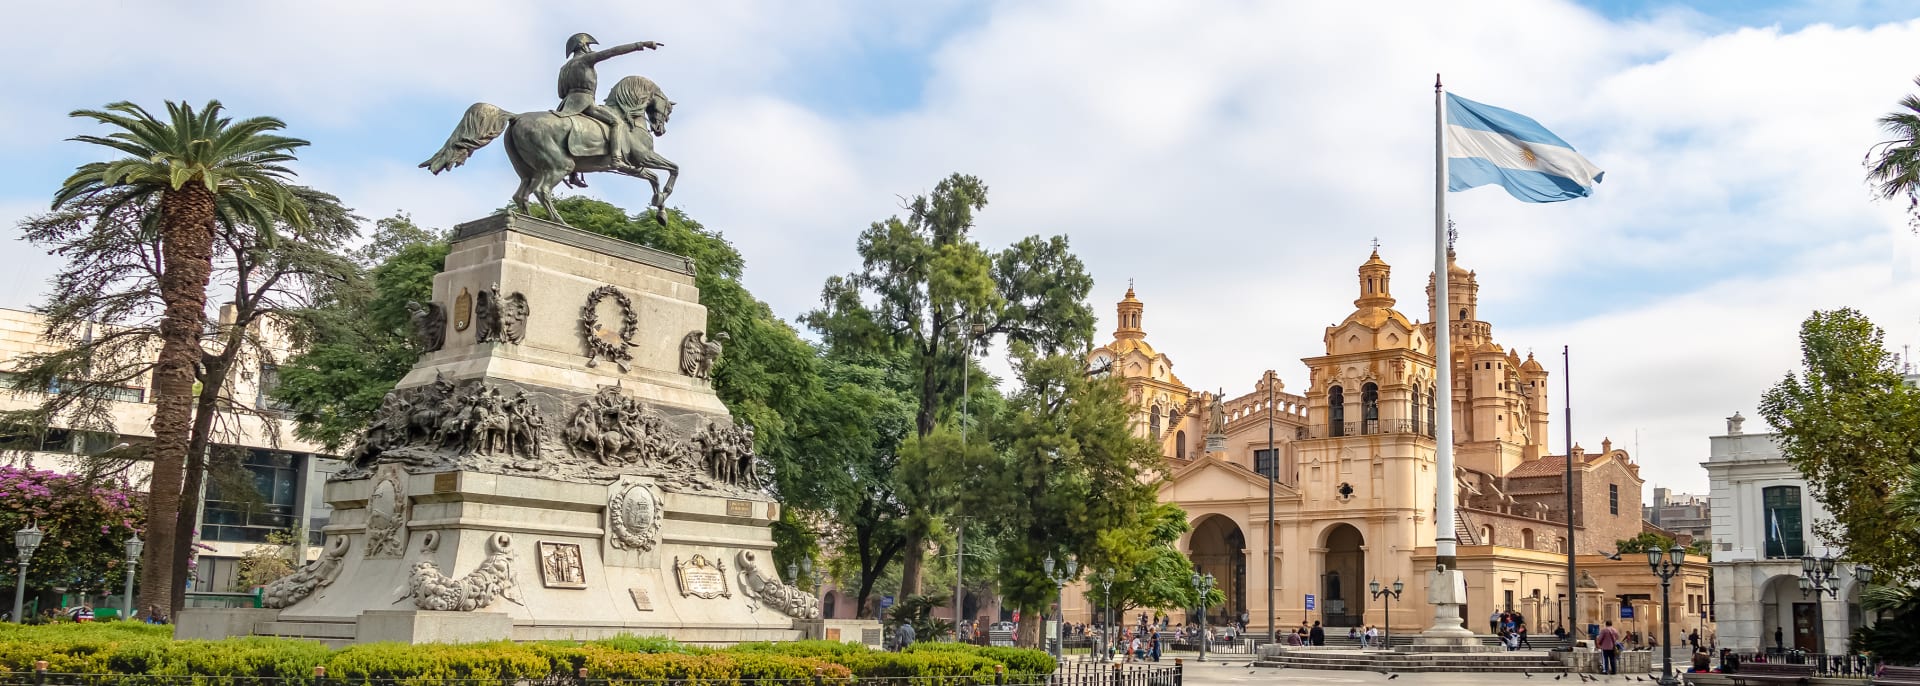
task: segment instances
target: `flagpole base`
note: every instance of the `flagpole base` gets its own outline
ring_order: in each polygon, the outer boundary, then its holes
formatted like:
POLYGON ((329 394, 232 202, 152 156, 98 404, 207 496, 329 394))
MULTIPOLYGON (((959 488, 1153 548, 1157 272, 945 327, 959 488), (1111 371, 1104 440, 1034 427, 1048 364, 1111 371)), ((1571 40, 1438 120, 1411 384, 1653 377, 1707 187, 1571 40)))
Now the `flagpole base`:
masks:
POLYGON ((1451 570, 1443 568, 1429 572, 1428 601, 1434 608, 1433 624, 1415 638, 1415 644, 1436 646, 1453 645, 1479 645, 1479 637, 1465 626, 1461 615, 1466 599, 1466 575, 1458 570, 1451 570))

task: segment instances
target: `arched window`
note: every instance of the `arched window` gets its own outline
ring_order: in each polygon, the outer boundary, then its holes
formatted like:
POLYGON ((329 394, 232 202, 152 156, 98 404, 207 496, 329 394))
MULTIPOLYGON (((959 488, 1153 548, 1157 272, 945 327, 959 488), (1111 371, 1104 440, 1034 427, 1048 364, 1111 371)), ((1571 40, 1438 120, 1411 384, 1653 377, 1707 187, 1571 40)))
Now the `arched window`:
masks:
POLYGON ((1329 436, 1336 437, 1345 436, 1344 421, 1344 392, 1342 386, 1331 386, 1328 392, 1329 436))
MULTIPOLYGON (((1421 391, 1416 387, 1411 393, 1411 413, 1409 416, 1410 420, 1416 425, 1414 429, 1416 433, 1422 433, 1419 424, 1423 418, 1423 414, 1422 405, 1423 399, 1421 391)), ((1430 431, 1429 427, 1426 431, 1430 431)))
POLYGON ((1363 423, 1360 433, 1367 434, 1379 433, 1378 386, 1372 382, 1363 384, 1362 393, 1362 413, 1363 423))
POLYGON ((834 618, 835 612, 835 607, 838 601, 838 597, 835 592, 829 591, 822 600, 822 612, 823 618, 828 619, 834 618))
POLYGON ((1149 438, 1158 439, 1161 434, 1161 423, 1160 406, 1155 403, 1150 412, 1149 438))
POLYGON ((1184 431, 1177 431, 1175 439, 1176 457, 1184 460, 1187 456, 1186 436, 1184 431))
POLYGON ((1463 308, 1459 312, 1459 319, 1463 321, 1467 319, 1467 309, 1463 308))
POLYGON ((1482 540, 1477 542, 1482 545, 1492 545, 1494 542, 1494 529, 1489 525, 1482 525, 1480 532, 1482 540))
POLYGON ((1168 408, 1166 415, 1167 429, 1171 431, 1180 425, 1180 411, 1176 408, 1168 408))
POLYGON ((1529 549, 1534 549, 1536 541, 1534 532, 1529 528, 1523 528, 1521 532, 1521 538, 1522 548, 1529 549))
POLYGON ((1437 416, 1436 414, 1437 400, 1434 387, 1428 387, 1426 412, 1427 434, 1433 437, 1437 432, 1437 416))

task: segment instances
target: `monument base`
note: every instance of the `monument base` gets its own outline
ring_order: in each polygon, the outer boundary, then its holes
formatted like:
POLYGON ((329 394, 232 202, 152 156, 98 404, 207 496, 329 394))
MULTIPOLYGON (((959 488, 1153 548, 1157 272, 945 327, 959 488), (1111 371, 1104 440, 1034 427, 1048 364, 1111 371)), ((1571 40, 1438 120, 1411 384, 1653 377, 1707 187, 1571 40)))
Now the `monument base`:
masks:
POLYGON ((356 624, 355 641, 359 643, 389 642, 410 643, 459 643, 503 640, 511 637, 513 626, 511 619, 503 613, 487 612, 459 612, 404 610, 369 610, 360 615, 356 624))

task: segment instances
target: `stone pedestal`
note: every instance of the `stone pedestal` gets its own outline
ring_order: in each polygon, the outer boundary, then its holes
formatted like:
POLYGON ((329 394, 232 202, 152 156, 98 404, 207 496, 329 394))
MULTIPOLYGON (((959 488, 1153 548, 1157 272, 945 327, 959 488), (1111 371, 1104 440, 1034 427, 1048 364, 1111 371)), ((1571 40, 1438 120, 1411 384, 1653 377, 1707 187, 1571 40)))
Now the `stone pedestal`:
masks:
POLYGON ((1397 647, 1408 652, 1491 652, 1499 649, 1481 644, 1478 636, 1465 627, 1461 613, 1466 600, 1466 575, 1459 570, 1436 570, 1429 573, 1428 600, 1434 607, 1434 620, 1430 627, 1415 637, 1412 645, 1397 647))
POLYGON ((522 216, 499 215, 457 227, 445 271, 434 278, 433 303, 416 305, 416 338, 428 351, 387 399, 343 470, 326 484, 325 499, 334 507, 321 559, 265 590, 265 602, 280 614, 255 626, 255 632, 340 640, 429 642, 589 639, 626 633, 664 635, 695 644, 797 639, 819 615, 818 598, 782 583, 772 561, 771 525, 779 509, 760 486, 751 429, 735 423, 707 380, 723 344, 705 337, 706 320, 688 260, 522 216))

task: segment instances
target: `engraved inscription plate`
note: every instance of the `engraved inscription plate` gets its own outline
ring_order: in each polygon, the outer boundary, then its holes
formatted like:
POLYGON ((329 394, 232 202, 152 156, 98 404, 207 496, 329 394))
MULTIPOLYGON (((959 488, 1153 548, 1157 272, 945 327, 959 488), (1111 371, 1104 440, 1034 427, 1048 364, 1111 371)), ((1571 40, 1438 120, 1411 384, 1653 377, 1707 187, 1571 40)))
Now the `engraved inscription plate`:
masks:
POLYGON ((538 545, 539 560, 543 585, 549 588, 576 589, 585 589, 586 585, 581 549, 578 544, 541 541, 538 545))
POLYGON ((710 599, 718 597, 732 597, 727 587, 724 562, 716 560, 709 560, 696 553, 692 558, 683 563, 676 555, 674 563, 682 595, 710 599))
POLYGON ((629 589, 630 595, 637 610, 642 611, 651 611, 654 609, 646 589, 635 587, 629 589))
POLYGON ((473 309, 473 297, 464 286, 456 298, 454 305, 454 327, 456 331, 465 331, 471 324, 473 309))
POLYGON ((726 512, 728 516, 737 517, 750 517, 752 514, 752 504, 750 501, 736 500, 728 500, 726 503, 726 512))
POLYGON ((448 493, 458 491, 458 473, 454 472, 442 472, 434 475, 433 480, 433 492, 438 493, 448 493))

